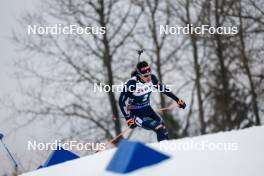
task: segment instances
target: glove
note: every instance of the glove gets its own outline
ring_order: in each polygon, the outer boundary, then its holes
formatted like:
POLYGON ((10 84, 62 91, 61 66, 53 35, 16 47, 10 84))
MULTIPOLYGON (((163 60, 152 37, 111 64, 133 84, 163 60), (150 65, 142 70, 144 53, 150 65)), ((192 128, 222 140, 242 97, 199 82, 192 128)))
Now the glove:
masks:
POLYGON ((180 108, 185 109, 186 106, 185 102, 181 99, 180 98, 177 102, 177 104, 178 104, 180 108))
POLYGON ((135 119, 131 117, 129 119, 128 117, 126 121, 128 126, 128 127, 132 129, 136 128, 137 126, 135 122, 135 119))

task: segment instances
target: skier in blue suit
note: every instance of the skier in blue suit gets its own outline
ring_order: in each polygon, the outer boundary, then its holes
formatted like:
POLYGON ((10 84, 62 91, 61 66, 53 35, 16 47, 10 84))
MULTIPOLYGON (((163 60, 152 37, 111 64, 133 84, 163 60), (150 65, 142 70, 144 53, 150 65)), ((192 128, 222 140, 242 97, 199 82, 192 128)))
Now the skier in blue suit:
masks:
POLYGON ((173 94, 164 84, 160 83, 155 75, 151 73, 151 69, 148 63, 144 61, 137 63, 136 71, 132 73, 131 77, 124 86, 123 90, 120 95, 119 100, 119 104, 121 111, 124 116, 129 127, 133 129, 138 126, 146 129, 155 131, 157 135, 157 140, 160 141, 168 139, 168 132, 160 116, 156 113, 154 111, 150 105, 150 95, 154 88, 163 93, 174 100, 175 100, 179 107, 184 109, 186 105, 184 101, 173 94), (125 104, 128 99, 128 105, 125 104))

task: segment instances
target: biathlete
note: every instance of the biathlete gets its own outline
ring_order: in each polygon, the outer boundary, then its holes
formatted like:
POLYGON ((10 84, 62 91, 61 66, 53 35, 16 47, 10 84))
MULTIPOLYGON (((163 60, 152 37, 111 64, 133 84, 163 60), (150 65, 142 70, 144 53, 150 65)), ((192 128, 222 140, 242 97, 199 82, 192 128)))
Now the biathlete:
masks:
POLYGON ((152 90, 153 92, 153 87, 164 94, 176 101, 180 108, 185 108, 186 106, 185 102, 172 93, 169 88, 167 88, 164 84, 160 83, 155 75, 151 73, 151 69, 148 63, 144 61, 137 63, 136 70, 132 74, 130 78, 125 85, 120 95, 119 100, 119 104, 121 111, 124 116, 129 127, 133 129, 138 126, 148 130, 152 130, 157 133, 157 141, 168 140, 168 132, 161 117, 156 113, 154 111, 150 105, 150 97, 152 90), (125 103, 128 99, 128 104, 125 103))

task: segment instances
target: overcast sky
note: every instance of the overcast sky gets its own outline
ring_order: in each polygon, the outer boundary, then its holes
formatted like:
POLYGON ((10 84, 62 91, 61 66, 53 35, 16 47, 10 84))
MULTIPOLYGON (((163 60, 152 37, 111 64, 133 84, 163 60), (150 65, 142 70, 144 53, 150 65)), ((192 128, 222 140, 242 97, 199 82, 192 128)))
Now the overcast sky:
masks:
MULTIPOLYGON (((23 11, 32 9, 38 1, 30 0, 0 0, 0 25, 1 23, 0 32, 0 49, 1 53, 0 66, 0 83, 1 87, 0 96, 1 99, 7 99, 10 97, 14 98, 14 100, 20 100, 16 93, 18 89, 18 85, 16 81, 12 75, 15 69, 12 65, 14 61, 20 55, 15 50, 15 46, 10 40, 11 32, 12 28, 19 28, 17 20, 23 12, 23 11)), ((24 139, 25 133, 23 132, 16 134, 12 133, 12 127, 14 123, 10 118, 10 114, 8 110, 0 106, 0 132, 6 135, 6 138, 4 138, 4 141, 11 151, 17 155, 21 155, 22 148, 21 143, 24 139)), ((0 175, 2 175, 4 171, 8 171, 10 167, 10 160, 7 156, 5 151, 2 145, 0 143, 0 162, 1 166, 0 171, 0 175)))

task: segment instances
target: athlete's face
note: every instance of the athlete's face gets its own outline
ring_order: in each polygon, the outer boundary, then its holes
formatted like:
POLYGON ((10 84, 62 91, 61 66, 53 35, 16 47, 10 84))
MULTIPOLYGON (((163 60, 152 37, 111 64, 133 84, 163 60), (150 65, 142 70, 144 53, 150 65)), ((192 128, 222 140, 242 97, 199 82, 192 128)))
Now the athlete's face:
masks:
POLYGON ((145 82, 150 82, 151 80, 151 75, 149 74, 145 75, 139 75, 141 79, 145 82))

